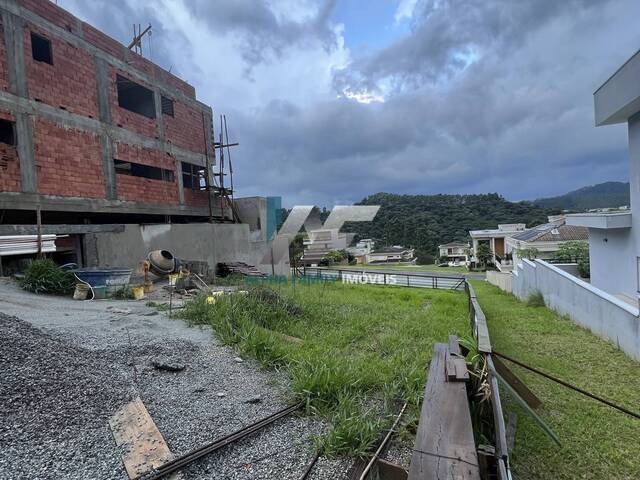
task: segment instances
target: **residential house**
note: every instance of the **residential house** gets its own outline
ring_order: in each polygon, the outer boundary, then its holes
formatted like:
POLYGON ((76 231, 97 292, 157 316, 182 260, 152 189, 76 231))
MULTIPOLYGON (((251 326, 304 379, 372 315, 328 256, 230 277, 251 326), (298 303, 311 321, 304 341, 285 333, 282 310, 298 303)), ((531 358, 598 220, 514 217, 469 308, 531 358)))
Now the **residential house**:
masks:
POLYGON ((522 251, 526 249, 536 249, 536 258, 547 260, 552 259, 561 246, 571 241, 584 241, 588 240, 588 231, 585 227, 566 224, 565 216, 549 216, 549 223, 539 225, 521 232, 516 233, 506 239, 507 249, 511 252, 513 263, 517 263, 522 251))
POLYGON ((640 215, 632 211, 640 207, 640 50, 625 63, 594 93, 595 121, 596 126, 627 124, 629 141, 630 175, 630 209, 611 212, 601 212, 567 215, 567 224, 586 227, 589 232, 591 284, 601 290, 636 303, 640 292, 640 215))
POLYGON ((350 247, 345 250, 355 257, 357 263, 366 263, 366 255, 372 253, 374 249, 375 242, 371 239, 361 239, 354 247, 350 247))
POLYGON ((494 264, 501 271, 508 271, 513 267, 510 259, 511 251, 509 247, 506 243, 506 239, 519 232, 526 231, 526 224, 520 223, 515 224, 499 224, 497 229, 475 230, 469 232, 472 242, 472 255, 470 261, 471 266, 475 265, 478 261, 475 255, 480 244, 484 243, 488 244, 492 253, 492 257, 490 263, 494 264))
POLYGON ((347 234, 341 232, 337 229, 319 229, 308 232, 308 237, 304 242, 305 251, 300 260, 301 265, 312 266, 317 266, 330 251, 339 250, 345 250, 347 245, 347 234))
POLYGON ((366 263, 370 264, 393 263, 415 263, 415 250, 411 248, 407 248, 400 246, 392 246, 371 253, 366 255, 366 263))
POLYGON ((449 242, 438 247, 439 251, 439 255, 441 263, 446 263, 452 266, 463 265, 467 265, 469 261, 469 244, 462 242, 449 242), (446 262, 443 262, 443 258, 446 258, 446 262))

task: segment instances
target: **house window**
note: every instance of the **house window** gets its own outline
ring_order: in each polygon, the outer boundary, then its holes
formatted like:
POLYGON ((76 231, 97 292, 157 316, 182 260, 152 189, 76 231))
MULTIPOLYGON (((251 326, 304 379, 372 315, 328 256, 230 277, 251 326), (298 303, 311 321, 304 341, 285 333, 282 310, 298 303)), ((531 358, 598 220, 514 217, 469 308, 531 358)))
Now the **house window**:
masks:
POLYGON ((198 165, 193 164, 186 162, 181 162, 182 170, 183 184, 183 188, 186 188, 194 190, 202 190, 206 188, 205 175, 205 169, 198 165))
POLYGON ((40 62, 44 62, 49 64, 53 64, 52 57, 52 49, 50 40, 44 37, 33 32, 31 32, 31 37, 32 55, 33 59, 40 62))
POLYGON ((154 94, 151 90, 128 79, 117 74, 117 84, 118 102, 119 106, 123 108, 147 117, 152 119, 156 117, 155 110, 154 94))
POLYGON ((7 120, 0 120, 0 143, 6 144, 8 145, 15 146, 15 123, 7 120))
POLYGON ((174 115, 174 104, 173 100, 164 96, 161 96, 161 107, 162 113, 173 117, 174 115))
POLYGON ((141 164, 114 159, 114 164, 116 173, 126 175, 145 178, 170 182, 175 182, 175 177, 174 172, 170 170, 141 164))

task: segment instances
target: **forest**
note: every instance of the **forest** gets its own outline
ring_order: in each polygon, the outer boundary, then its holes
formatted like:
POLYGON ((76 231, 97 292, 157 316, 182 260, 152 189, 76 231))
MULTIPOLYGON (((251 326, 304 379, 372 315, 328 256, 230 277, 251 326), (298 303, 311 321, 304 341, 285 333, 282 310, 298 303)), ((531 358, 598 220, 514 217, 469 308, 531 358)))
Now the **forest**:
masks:
POLYGON ((447 194, 427 195, 404 195, 385 193, 377 193, 363 199, 357 205, 381 205, 380 209, 373 222, 353 222, 344 226, 343 231, 356 233, 359 238, 374 238, 378 246, 393 245, 401 245, 415 248, 423 254, 437 255, 437 245, 456 240, 468 241, 468 230, 496 228, 499 223, 525 223, 529 226, 545 223, 548 215, 559 213, 558 209, 543 208, 530 202, 509 202, 497 193, 470 195, 451 195, 447 194))

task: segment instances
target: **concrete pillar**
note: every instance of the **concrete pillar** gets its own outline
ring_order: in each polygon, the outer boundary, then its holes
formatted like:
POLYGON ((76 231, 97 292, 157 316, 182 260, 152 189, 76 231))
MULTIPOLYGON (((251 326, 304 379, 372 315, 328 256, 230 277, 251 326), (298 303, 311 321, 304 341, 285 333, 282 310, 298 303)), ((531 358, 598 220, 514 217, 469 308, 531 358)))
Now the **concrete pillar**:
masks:
POLYGON ((640 216, 640 112, 629 119, 628 124, 630 167, 630 202, 632 210, 632 224, 631 233, 633 237, 632 241, 634 256, 630 261, 634 264, 635 277, 633 282, 634 288, 640 292, 640 216))
MULTIPOLYGON (((100 122, 111 125, 110 87, 108 72, 108 64, 103 58, 94 57, 96 75, 97 95, 100 122)), ((114 149, 113 142, 107 131, 103 130, 100 134, 100 145, 105 183, 106 198, 112 200, 117 199, 117 183, 114 162, 114 149)))
MULTIPOLYGON (((24 23, 22 19, 6 11, 2 11, 2 18, 7 59, 7 65, 9 81, 9 88, 10 92, 20 97, 28 98, 28 92, 24 56, 24 23)), ((17 150, 20 164, 22 191, 28 193, 37 193, 37 173, 34 153, 33 134, 33 121, 30 115, 22 113, 15 114, 16 122, 17 150)))
POLYGON ((178 189, 179 199, 180 204, 184 204, 184 191, 182 171, 182 163, 180 159, 176 157, 175 161, 176 181, 178 189))
POLYGON ((28 92, 24 56, 24 23, 23 19, 3 10, 2 14, 7 60, 9 83, 10 92, 21 97, 28 97, 28 92))
POLYGON ((160 91, 156 88, 154 91, 154 98, 156 121, 156 126, 157 138, 163 141, 165 140, 165 133, 164 120, 162 112, 161 97, 160 91))

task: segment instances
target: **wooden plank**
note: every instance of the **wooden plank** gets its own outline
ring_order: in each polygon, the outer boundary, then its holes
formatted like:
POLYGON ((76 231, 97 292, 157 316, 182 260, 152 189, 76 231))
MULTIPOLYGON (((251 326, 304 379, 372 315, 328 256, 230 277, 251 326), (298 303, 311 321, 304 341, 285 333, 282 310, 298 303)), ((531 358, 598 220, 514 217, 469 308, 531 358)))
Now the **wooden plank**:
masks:
POLYGON ((408 476, 407 470, 400 466, 382 459, 377 459, 376 464, 377 476, 378 480, 407 480, 408 476))
POLYGON ((448 339, 448 343, 449 353, 452 355, 456 355, 460 356, 461 355, 461 351, 458 338, 454 335, 449 335, 448 339))
MULTIPOLYGON (((153 469, 161 466, 172 459, 172 455, 165 441, 140 398, 138 397, 124 406, 114 414, 109 423, 116 444, 124 449, 123 462, 129 478, 134 479, 149 472, 153 469)), ((168 478, 178 479, 182 476, 173 476, 168 478)))
POLYGON ((542 401, 503 363, 500 359, 494 355, 492 358, 496 371, 512 388, 518 392, 518 393, 527 403, 531 408, 535 409, 542 405, 542 401))
POLYGON ((489 334, 485 316, 479 304, 475 298, 471 298, 472 310, 474 327, 474 331, 478 346, 478 351, 482 353, 491 353, 491 346, 489 334))
POLYGON ((465 359, 460 357, 450 357, 446 360, 446 367, 447 377, 449 381, 469 381, 469 376, 465 359))
MULTIPOLYGON (((46 225, 41 225, 43 235, 48 234, 76 234, 99 233, 107 232, 116 233, 124 232, 124 224, 81 224, 77 225, 71 224, 66 224, 46 225)), ((7 224, 5 225, 0 225, 0 236, 23 235, 38 235, 38 225, 7 224)))
POLYGON ((466 480, 480 480, 479 471, 465 382, 447 382, 445 370, 446 360, 449 355, 447 344, 436 344, 430 366, 416 439, 408 477, 409 480, 445 479, 466 480))

